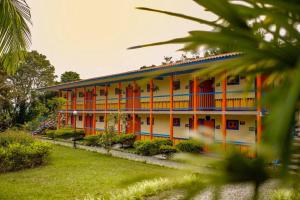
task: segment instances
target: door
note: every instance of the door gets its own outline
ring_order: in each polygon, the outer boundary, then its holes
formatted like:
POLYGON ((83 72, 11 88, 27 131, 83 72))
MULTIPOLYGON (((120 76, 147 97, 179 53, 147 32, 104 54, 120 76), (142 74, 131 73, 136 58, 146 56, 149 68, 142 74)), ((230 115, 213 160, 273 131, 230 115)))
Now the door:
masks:
POLYGON ((129 84, 126 88, 126 110, 132 110, 133 106, 133 87, 130 85, 129 84))
POLYGON ((93 98, 93 92, 92 91, 88 91, 87 93, 86 91, 86 109, 88 110, 92 110, 93 109, 93 105, 92 98, 93 100, 92 96, 93 98))
POLYGON ((88 134, 92 133, 92 122, 93 118, 92 115, 86 115, 85 118, 85 127, 86 131, 88 134))
POLYGON ((141 93, 140 87, 136 86, 134 90, 132 85, 128 85, 126 89, 126 110, 132 110, 134 105, 135 110, 139 110, 141 107, 140 99, 141 93))
POLYGON ((140 133, 141 129, 141 118, 137 115, 135 115, 135 124, 133 124, 133 119, 132 115, 128 115, 127 118, 126 129, 126 133, 128 133, 133 134, 133 130, 135 130, 134 133, 140 133))
POLYGON ((214 138, 215 124, 215 120, 213 119, 209 119, 211 118, 207 119, 199 118, 198 121, 199 128, 201 132, 205 137, 213 139, 214 138))
POLYGON ((213 110, 215 106, 214 99, 214 79, 209 79, 211 80, 207 80, 200 83, 200 106, 201 110, 213 110))

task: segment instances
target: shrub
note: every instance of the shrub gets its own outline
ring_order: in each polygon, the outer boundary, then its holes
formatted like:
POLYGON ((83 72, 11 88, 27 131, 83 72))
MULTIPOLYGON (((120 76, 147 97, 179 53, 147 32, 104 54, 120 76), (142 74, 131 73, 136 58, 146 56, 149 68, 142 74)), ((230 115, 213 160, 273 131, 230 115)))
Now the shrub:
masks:
POLYGON ((98 144, 107 150, 107 152, 108 154, 111 148, 114 143, 115 137, 116 139, 116 134, 114 133, 106 132, 102 134, 100 138, 99 136, 99 140, 98 144))
POLYGON ((21 169, 34 167, 45 163, 46 159, 49 155, 50 147, 49 145, 41 142, 36 141, 28 134, 24 132, 13 132, 11 131, 0 134, 0 172, 16 171, 21 169))
POLYGON ((181 142, 180 143, 176 145, 176 147, 179 151, 183 152, 194 153, 199 153, 203 151, 203 147, 202 146, 198 141, 192 140, 189 140, 181 142))
POLYGON ((99 145, 99 142, 101 135, 90 135, 92 136, 88 136, 84 137, 83 142, 84 145, 91 146, 95 146, 99 145))
POLYGON ((0 133, 0 146, 4 147, 8 146, 8 145, 13 143, 28 144, 32 143, 34 141, 33 137, 29 134, 25 132, 20 131, 16 132, 10 130, 3 133, 0 133))
POLYGON ((132 134, 123 134, 119 136, 118 137, 117 143, 119 143, 123 146, 122 147, 126 146, 127 147, 133 147, 136 137, 136 135, 132 134))
POLYGON ((163 145, 173 146, 173 141, 169 139, 156 139, 152 141, 154 142, 153 143, 159 146, 159 147, 163 145))
POLYGON ((76 130, 76 133, 75 133, 73 128, 62 128, 55 131, 55 138, 57 138, 68 139, 76 137, 80 137, 84 136, 84 130, 76 130))
POLYGON ((164 145, 160 146, 159 150, 160 154, 163 154, 167 159, 171 158, 173 154, 177 152, 177 149, 175 147, 168 145, 164 145))
POLYGON ((46 136, 52 139, 56 138, 55 137, 55 131, 57 130, 46 130, 45 132, 46 136))
POLYGON ((160 147, 163 146, 170 146, 174 143, 171 140, 159 139, 151 141, 137 141, 134 143, 134 147, 135 147, 137 153, 142 155, 149 156, 160 154, 160 147))

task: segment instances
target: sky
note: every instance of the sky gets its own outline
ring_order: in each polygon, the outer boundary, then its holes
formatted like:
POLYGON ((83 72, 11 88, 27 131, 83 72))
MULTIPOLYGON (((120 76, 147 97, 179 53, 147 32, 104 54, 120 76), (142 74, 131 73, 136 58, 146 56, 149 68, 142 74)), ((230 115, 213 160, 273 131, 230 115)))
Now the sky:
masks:
POLYGON ((205 11, 199 6, 191 0, 78 0, 27 0, 28 5, 31 7, 32 23, 31 29, 32 35, 32 41, 31 50, 36 50, 46 56, 55 67, 57 76, 66 71, 74 71, 80 74, 82 79, 122 72, 137 69, 142 66, 158 65, 162 62, 164 56, 171 56, 176 59, 183 53, 177 51, 182 45, 169 45, 132 50, 127 50, 128 47, 153 42, 161 41, 186 36, 190 30, 209 30, 209 27, 193 22, 161 14, 138 10, 134 8, 140 6, 178 12, 207 19, 214 19, 215 16, 205 11))

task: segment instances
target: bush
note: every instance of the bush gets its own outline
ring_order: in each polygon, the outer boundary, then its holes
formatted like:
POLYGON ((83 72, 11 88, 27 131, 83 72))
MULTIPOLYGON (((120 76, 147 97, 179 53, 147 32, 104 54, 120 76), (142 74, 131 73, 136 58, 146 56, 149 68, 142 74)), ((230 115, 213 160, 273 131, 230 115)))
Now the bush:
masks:
POLYGON ((168 145, 162 145, 159 150, 160 154, 163 154, 167 159, 171 158, 173 154, 177 152, 177 149, 175 147, 168 145))
POLYGON ((173 146, 173 141, 169 139, 156 139, 152 141, 154 142, 153 143, 159 146, 159 147, 163 145, 173 146))
POLYGON ((51 130, 47 130, 46 135, 49 137, 54 139, 55 138, 68 139, 78 137, 83 137, 84 135, 84 130, 78 130, 77 128, 76 133, 76 135, 73 128, 60 128, 62 129, 58 129, 54 131, 54 134, 51 130), (48 131, 48 135, 47 133, 48 131))
POLYGON ((199 153, 203 151, 203 147, 202 146, 198 141, 192 140, 189 140, 181 142, 180 143, 176 145, 176 147, 179 151, 183 152, 194 153, 199 153))
POLYGON ((0 172, 14 171, 26 168, 30 168, 44 164, 49 154, 50 149, 50 145, 40 142, 36 141, 28 134, 24 132, 13 132, 11 131, 0 134, 0 172))
POLYGON ((10 130, 2 133, 0 133, 0 147, 5 147, 9 145, 9 144, 16 143, 24 144, 24 145, 32 143, 34 141, 33 137, 29 134, 25 132, 21 131, 15 132, 10 130))
POLYGON ((103 133, 99 139, 99 140, 98 144, 107 150, 107 152, 108 154, 111 148, 114 143, 116 136, 116 134, 114 133, 107 132, 103 133))
POLYGON ((90 135, 92 136, 88 136, 84 137, 83 142, 84 145, 91 146, 98 146, 99 144, 99 142, 101 135, 90 135))
POLYGON ((122 146, 122 147, 126 146, 127 147, 133 147, 136 137, 136 135, 132 134, 121 134, 123 135, 119 135, 117 138, 117 139, 116 143, 120 143, 122 146))
POLYGON ((55 137, 55 131, 57 130, 46 130, 45 132, 46 136, 52 139, 56 138, 55 137))
POLYGON ((172 146, 173 144, 174 143, 170 140, 160 139, 155 139, 157 140, 149 141, 137 141, 134 143, 134 147, 135 147, 137 153, 142 155, 149 156, 156 155, 161 153, 160 151, 160 147, 163 146, 172 146))

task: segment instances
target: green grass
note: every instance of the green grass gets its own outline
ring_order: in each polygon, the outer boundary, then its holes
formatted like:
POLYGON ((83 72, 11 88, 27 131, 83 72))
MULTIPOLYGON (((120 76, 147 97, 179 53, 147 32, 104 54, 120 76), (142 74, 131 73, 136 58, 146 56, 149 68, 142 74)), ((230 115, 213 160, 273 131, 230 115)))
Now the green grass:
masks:
POLYGON ((11 200, 16 199, 21 199, 25 200, 30 199, 82 199, 88 194, 97 196, 103 194, 116 190, 126 188, 130 185, 143 180, 161 177, 169 177, 178 176, 183 172, 178 170, 172 169, 116 158, 82 150, 75 150, 70 148, 54 145, 50 160, 48 164, 42 167, 4 174, 0 174, 0 199, 7 199, 11 200))

